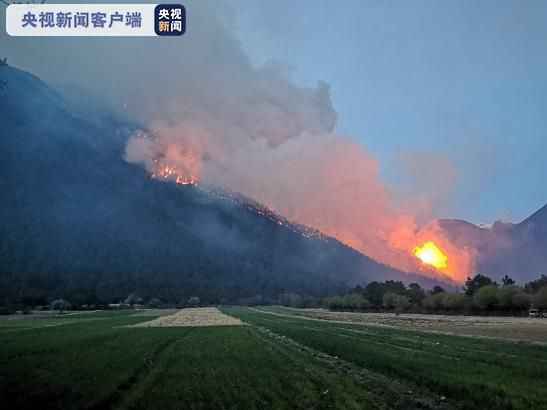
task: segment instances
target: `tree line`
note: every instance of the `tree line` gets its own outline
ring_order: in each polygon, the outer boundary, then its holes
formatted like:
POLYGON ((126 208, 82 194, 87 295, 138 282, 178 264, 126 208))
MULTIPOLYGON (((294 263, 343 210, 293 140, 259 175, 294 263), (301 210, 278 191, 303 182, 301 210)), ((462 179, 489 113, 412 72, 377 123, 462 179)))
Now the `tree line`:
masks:
POLYGON ((19 297, 10 302, 5 298, 0 298, 0 313, 12 313, 16 311, 29 311, 36 308, 59 310, 82 309, 103 309, 115 304, 121 307, 179 307, 224 304, 247 305, 270 305, 277 304, 301 308, 323 307, 331 310, 348 311, 379 311, 429 313, 524 315, 531 308, 547 311, 547 275, 542 275, 537 279, 520 286, 507 275, 498 283, 486 275, 478 274, 473 277, 468 278, 460 291, 447 291, 439 285, 427 290, 417 283, 406 285, 401 281, 388 280, 383 282, 374 281, 364 285, 359 285, 352 288, 339 288, 326 297, 286 291, 279 287, 278 293, 254 294, 251 289, 228 292, 224 289, 211 289, 207 287, 192 287, 183 289, 169 288, 168 294, 157 289, 147 288, 131 291, 128 285, 124 297, 122 289, 117 289, 116 296, 110 295, 100 298, 92 291, 81 289, 67 289, 63 292, 57 292, 57 298, 45 291, 25 286, 19 287, 19 297))
POLYGON ((365 286, 357 286, 345 294, 324 298, 321 302, 322 306, 332 310, 357 311, 379 311, 448 313, 501 314, 520 315, 526 313, 531 308, 542 310, 547 310, 547 275, 542 275, 537 279, 527 283, 523 286, 518 286, 513 279, 507 276, 502 278, 501 283, 497 283, 486 275, 478 274, 473 277, 468 277, 461 291, 455 292, 450 292, 437 285, 432 290, 426 290, 416 283, 411 283, 408 287, 403 283, 399 281, 371 282, 365 286))

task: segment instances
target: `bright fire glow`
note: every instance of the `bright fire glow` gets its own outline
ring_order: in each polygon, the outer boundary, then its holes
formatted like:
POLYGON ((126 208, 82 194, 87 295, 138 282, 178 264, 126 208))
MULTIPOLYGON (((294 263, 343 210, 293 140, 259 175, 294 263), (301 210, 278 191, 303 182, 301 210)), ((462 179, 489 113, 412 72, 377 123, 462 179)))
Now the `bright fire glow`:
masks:
POLYGON ((177 168, 173 166, 164 165, 156 164, 156 171, 152 175, 153 178, 173 180, 178 184, 183 185, 197 185, 198 179, 194 175, 186 174, 181 173, 177 168))
POLYGON ((421 247, 419 246, 414 249, 414 255, 422 261, 422 263, 433 266, 437 269, 442 269, 447 268, 447 264, 448 258, 432 241, 429 241, 424 243, 421 247))

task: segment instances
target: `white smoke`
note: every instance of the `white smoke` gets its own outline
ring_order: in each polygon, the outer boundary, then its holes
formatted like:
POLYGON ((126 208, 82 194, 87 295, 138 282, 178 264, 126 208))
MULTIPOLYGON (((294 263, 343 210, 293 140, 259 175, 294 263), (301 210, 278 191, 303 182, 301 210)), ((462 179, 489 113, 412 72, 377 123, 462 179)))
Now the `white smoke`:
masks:
POLYGON ((106 99, 121 113, 143 125, 149 131, 136 134, 128 143, 125 156, 128 161, 141 164, 153 173, 157 159, 183 173, 196 174, 202 182, 240 192, 266 204, 288 218, 314 227, 336 237, 375 258, 401 268, 414 269, 416 264, 409 251, 415 240, 416 220, 410 207, 395 203, 393 195, 380 179, 378 163, 362 146, 335 132, 336 119, 327 84, 319 82, 316 87, 302 87, 293 83, 284 67, 273 63, 260 67, 253 66, 235 36, 233 15, 216 2, 196 1, 188 5, 188 31, 182 38, 172 39, 75 39, 71 38, 9 39, 10 59, 21 66, 28 67, 50 82, 76 84, 91 93, 106 99))

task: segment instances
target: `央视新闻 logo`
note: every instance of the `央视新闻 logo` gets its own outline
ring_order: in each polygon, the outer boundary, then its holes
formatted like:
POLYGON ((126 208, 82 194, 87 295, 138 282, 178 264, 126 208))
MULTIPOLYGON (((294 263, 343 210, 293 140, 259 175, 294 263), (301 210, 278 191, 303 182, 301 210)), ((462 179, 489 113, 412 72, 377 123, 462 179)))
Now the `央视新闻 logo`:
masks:
POLYGON ((186 12, 185 7, 179 4, 160 4, 155 7, 154 16, 154 28, 157 35, 162 36, 179 36, 185 33, 186 27, 186 12))

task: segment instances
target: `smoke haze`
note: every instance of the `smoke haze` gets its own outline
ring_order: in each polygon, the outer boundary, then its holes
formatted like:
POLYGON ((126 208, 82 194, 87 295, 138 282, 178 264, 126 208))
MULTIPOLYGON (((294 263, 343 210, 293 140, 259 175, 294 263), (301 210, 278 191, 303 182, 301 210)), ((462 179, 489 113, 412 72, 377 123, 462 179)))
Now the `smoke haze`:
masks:
MULTIPOLYGON (((314 227, 382 262, 409 271, 421 268, 411 251, 422 238, 441 237, 437 229, 427 226, 427 235, 418 235, 420 225, 430 220, 432 207, 449 197, 457 176, 449 161, 429 154, 404 154, 401 159, 402 181, 408 180, 408 191, 394 192, 381 181, 378 164, 364 146, 336 132, 336 113, 330 98, 329 86, 321 81, 314 87, 301 87, 291 81, 289 73, 283 65, 272 63, 254 68, 235 35, 233 12, 215 3, 195 2, 188 7, 189 29, 183 39, 29 39, 10 39, 10 60, 24 68, 28 68, 52 83, 74 85, 88 93, 106 100, 121 115, 136 122, 143 128, 128 141, 125 156, 127 161, 144 165, 151 174, 160 165, 175 168, 180 175, 195 177, 201 183, 239 192, 265 204, 289 219, 314 227)), ((461 281, 470 271, 472 255, 463 255, 447 241, 439 238, 457 270, 445 273, 461 281)))

